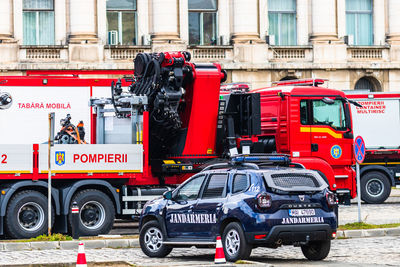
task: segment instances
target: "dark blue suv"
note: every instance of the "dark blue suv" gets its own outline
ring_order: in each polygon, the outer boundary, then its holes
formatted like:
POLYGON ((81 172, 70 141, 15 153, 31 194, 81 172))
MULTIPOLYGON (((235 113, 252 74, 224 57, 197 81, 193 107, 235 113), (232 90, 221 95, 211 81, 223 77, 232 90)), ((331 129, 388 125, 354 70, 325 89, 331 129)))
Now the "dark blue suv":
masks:
POLYGON ((331 240, 336 234, 336 218, 334 209, 337 204, 336 196, 328 190, 328 185, 317 172, 304 169, 272 166, 264 167, 251 163, 242 163, 229 166, 225 165, 210 166, 201 172, 193 176, 174 190, 165 192, 163 197, 146 203, 143 209, 140 221, 140 245, 143 252, 150 257, 163 257, 169 254, 173 247, 186 247, 195 246, 199 248, 215 246, 216 236, 221 235, 226 259, 233 262, 239 259, 245 259, 249 257, 252 249, 256 247, 276 248, 282 245, 291 245, 300 246, 305 257, 311 260, 323 260, 329 253, 331 240))

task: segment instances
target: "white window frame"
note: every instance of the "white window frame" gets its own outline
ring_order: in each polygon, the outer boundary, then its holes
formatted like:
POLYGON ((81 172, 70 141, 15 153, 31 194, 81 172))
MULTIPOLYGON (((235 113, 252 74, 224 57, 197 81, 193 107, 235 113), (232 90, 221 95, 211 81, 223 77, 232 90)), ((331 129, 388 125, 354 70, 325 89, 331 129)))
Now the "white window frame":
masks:
MULTIPOLYGON (((220 1, 216 0, 216 7, 213 11, 213 9, 192 9, 188 8, 188 13, 194 12, 199 13, 200 13, 200 20, 199 25, 200 23, 200 30, 199 28, 200 34, 200 43, 198 44, 190 44, 190 33, 188 32, 188 39, 189 45, 200 45, 200 46, 204 45, 204 29, 203 24, 204 20, 203 19, 204 13, 215 13, 216 15, 216 19, 215 23, 216 23, 215 27, 215 31, 216 45, 220 44, 219 43, 218 37, 219 35, 218 29, 219 23, 218 24, 219 19, 218 12, 218 2, 220 1)), ((188 29, 189 31, 189 23, 188 25, 188 29)), ((188 19, 188 24, 189 22, 189 17, 188 19)))
MULTIPOLYGON (((23 6, 24 0, 22 0, 21 5, 22 3, 22 15, 26 12, 32 12, 36 13, 36 19, 35 23, 36 23, 35 27, 36 33, 36 44, 29 44, 32 45, 36 46, 40 45, 38 43, 40 38, 40 34, 39 27, 40 27, 39 23, 39 13, 42 12, 53 12, 54 22, 53 20, 54 28, 54 38, 53 43, 57 42, 56 41, 56 25, 55 8, 56 2, 55 0, 51 0, 53 4, 53 8, 51 9, 24 9, 23 6)), ((22 22, 22 27, 24 27, 23 23, 22 22)), ((25 38, 25 36, 22 37, 25 38)))
MULTIPOLYGON (((114 12, 118 14, 118 45, 122 45, 122 37, 123 39, 122 32, 122 24, 123 26, 122 19, 122 13, 125 12, 133 12, 135 20, 134 23, 135 28, 134 35, 136 42, 129 45, 137 45, 139 44, 138 35, 138 0, 135 0, 135 5, 136 9, 108 9, 106 6, 106 20, 108 20, 107 16, 108 12, 114 12)), ((109 32, 108 25, 106 26, 107 30, 107 34, 109 32)), ((107 44, 109 44, 108 34, 107 36, 107 44)))

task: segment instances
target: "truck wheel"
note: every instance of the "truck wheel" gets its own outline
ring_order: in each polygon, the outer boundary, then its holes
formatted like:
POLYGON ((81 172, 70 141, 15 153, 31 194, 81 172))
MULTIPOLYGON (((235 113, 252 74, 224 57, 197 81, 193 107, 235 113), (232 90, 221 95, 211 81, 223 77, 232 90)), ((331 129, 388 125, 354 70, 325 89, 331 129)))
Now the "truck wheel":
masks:
POLYGON ((382 172, 373 171, 364 175, 361 180, 361 197, 364 202, 371 204, 378 204, 382 203, 389 197, 391 190, 390 183, 388 179, 382 172))
POLYGON ((248 259, 250 255, 252 250, 252 246, 246 242, 244 233, 240 224, 236 222, 230 222, 225 228, 223 232, 222 238, 222 242, 226 259, 227 261, 234 262, 241 259, 243 260, 248 259))
MULTIPOLYGON (((77 193, 73 198, 70 204, 71 206, 73 202, 77 202, 79 209, 79 223, 78 232, 80 236, 95 236, 101 234, 106 234, 110 231, 113 226, 114 221, 115 217, 115 211, 114 206, 112 202, 108 196, 104 193, 98 190, 90 189, 86 189, 88 190, 83 190, 77 193)), ((72 228, 73 222, 73 218, 71 213, 69 213, 69 223, 72 228)))
MULTIPOLYGON (((48 225, 47 198, 42 194, 36 191, 31 190, 27 190, 18 193, 12 197, 7 207, 5 219, 5 229, 8 237, 19 239, 24 238, 32 238, 47 233, 48 229, 48 225)), ((52 219, 52 224, 54 221, 54 210, 51 211, 52 219)))
POLYGON ((331 240, 325 240, 323 241, 312 241, 307 245, 302 245, 301 248, 302 251, 304 256, 309 260, 317 261, 325 259, 328 255, 330 250, 331 240))
POLYGON ((172 250, 172 248, 167 246, 163 244, 163 236, 161 228, 157 221, 149 221, 144 225, 140 231, 139 241, 141 249, 143 253, 150 257, 159 257, 159 258, 167 256, 172 250))

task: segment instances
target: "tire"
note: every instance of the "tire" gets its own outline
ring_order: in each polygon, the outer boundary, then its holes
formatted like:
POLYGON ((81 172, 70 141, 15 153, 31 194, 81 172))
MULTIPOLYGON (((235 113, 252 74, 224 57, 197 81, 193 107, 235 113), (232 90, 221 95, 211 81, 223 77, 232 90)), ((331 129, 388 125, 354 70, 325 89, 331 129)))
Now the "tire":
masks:
POLYGON ((172 248, 163 244, 163 236, 161 228, 157 221, 153 220, 146 223, 141 229, 139 235, 139 240, 141 249, 143 253, 150 257, 154 257, 161 258, 167 256, 172 250, 172 248))
MULTIPOLYGON (((71 207, 73 202, 77 202, 79 210, 78 234, 81 236, 95 236, 101 234, 106 234, 112 229, 115 217, 115 211, 113 203, 108 196, 104 193, 98 190, 90 189, 79 191, 74 197, 70 203, 71 207)), ((73 228, 73 218, 70 212, 68 216, 69 222, 69 226, 73 228)))
POLYGON ((302 245, 301 248, 303 254, 308 260, 317 261, 325 259, 328 255, 330 250, 331 242, 331 240, 325 240, 323 241, 312 241, 307 245, 302 245))
MULTIPOLYGON (((18 193, 12 197, 7 207, 5 218, 5 226, 6 236, 17 239, 28 238, 33 238, 48 232, 48 211, 47 204, 48 206, 47 198, 39 192, 31 190, 27 190, 18 193)), ((54 212, 53 208, 51 212, 52 218, 52 225, 54 222, 54 212)))
POLYGON ((252 250, 252 246, 246 241, 244 233, 242 228, 240 224, 236 222, 230 222, 225 228, 223 232, 222 238, 222 242, 225 256, 227 261, 234 262, 238 260, 244 260, 248 259, 250 255, 252 250))
POLYGON ((389 197, 391 190, 391 186, 387 176, 380 172, 374 171, 364 174, 361 180, 361 199, 367 203, 372 204, 378 204, 382 203, 389 197))

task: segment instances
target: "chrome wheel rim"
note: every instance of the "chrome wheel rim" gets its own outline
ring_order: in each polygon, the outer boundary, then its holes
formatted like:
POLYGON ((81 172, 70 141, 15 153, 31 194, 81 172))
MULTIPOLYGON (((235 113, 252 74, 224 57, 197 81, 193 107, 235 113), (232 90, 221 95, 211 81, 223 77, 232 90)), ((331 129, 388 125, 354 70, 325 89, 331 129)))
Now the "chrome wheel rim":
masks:
POLYGON ((152 252, 156 252, 161 248, 163 239, 161 231, 158 228, 154 227, 150 227, 146 232, 144 237, 144 241, 147 249, 152 252))
POLYGON ((231 256, 233 256, 237 254, 240 248, 240 239, 239 234, 235 229, 231 229, 227 234, 225 240, 225 244, 226 252, 231 256))
POLYGON ((103 206, 99 202, 95 201, 90 201, 85 203, 82 207, 80 211, 80 220, 82 225, 91 230, 95 230, 101 227, 103 224, 105 220, 105 210, 103 206))
POLYGON ((42 207, 38 204, 34 202, 28 202, 23 205, 18 211, 17 217, 18 219, 18 224, 25 230, 29 232, 33 232, 36 231, 43 226, 45 218, 44 211, 42 207))
POLYGON ((366 187, 368 194, 369 194, 375 197, 378 197, 383 194, 384 189, 383 191, 384 186, 381 180, 375 178, 370 180, 369 180, 366 186, 366 187))

